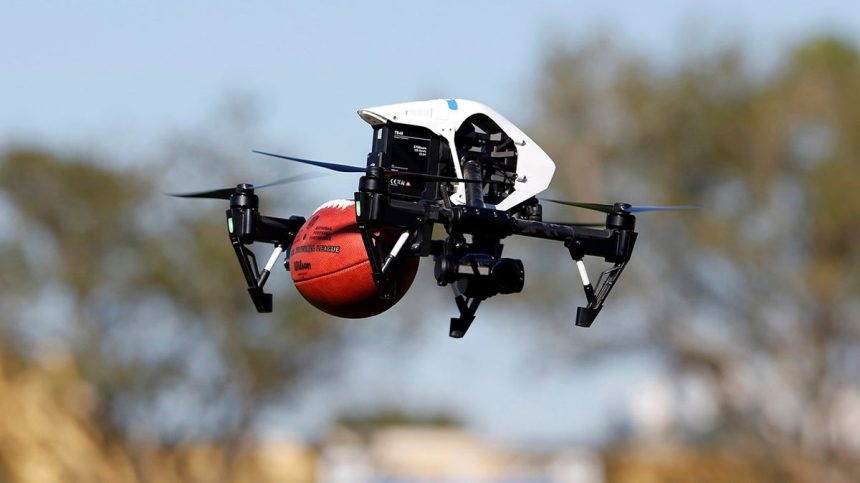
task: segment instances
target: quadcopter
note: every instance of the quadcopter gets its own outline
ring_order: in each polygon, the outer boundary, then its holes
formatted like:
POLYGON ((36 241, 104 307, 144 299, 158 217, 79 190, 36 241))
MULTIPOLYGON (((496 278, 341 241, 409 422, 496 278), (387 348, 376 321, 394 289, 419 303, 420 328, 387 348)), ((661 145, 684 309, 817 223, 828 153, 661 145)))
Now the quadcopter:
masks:
MULTIPOLYGON (((449 336, 461 339, 471 326, 480 303, 494 295, 520 293, 524 285, 524 265, 520 259, 502 257, 503 239, 515 235, 553 240, 563 243, 578 270, 587 303, 576 310, 575 325, 590 328, 629 261, 637 238, 635 213, 648 211, 685 210, 693 206, 637 206, 620 202, 609 204, 562 201, 535 197, 547 189, 555 171, 555 163, 531 138, 500 114, 481 103, 461 99, 438 99, 358 109, 358 115, 373 128, 373 142, 364 167, 305 159, 262 151, 255 153, 340 172, 362 173, 354 196, 355 220, 366 252, 377 297, 384 300, 394 297, 397 281, 392 272, 399 258, 413 256, 434 258, 434 276, 439 286, 451 285, 459 315, 450 319, 449 336), (564 223, 543 221, 541 200, 606 213, 604 223, 564 223), (592 285, 583 260, 586 256, 602 258, 609 265, 592 285), (398 240, 387 253, 380 253, 376 238, 382 228, 399 232, 398 240), (445 239, 433 240, 433 227, 438 224, 445 228, 445 239)), ((287 271, 294 238, 307 220, 302 217, 279 218, 260 214, 257 190, 302 179, 304 175, 257 186, 250 184, 201 192, 172 195, 189 198, 213 198, 230 200, 226 213, 229 238, 247 283, 247 289, 258 313, 272 312, 272 295, 263 291, 273 267, 283 252, 287 271), (275 246, 271 256, 261 270, 250 246, 256 242, 275 246)))

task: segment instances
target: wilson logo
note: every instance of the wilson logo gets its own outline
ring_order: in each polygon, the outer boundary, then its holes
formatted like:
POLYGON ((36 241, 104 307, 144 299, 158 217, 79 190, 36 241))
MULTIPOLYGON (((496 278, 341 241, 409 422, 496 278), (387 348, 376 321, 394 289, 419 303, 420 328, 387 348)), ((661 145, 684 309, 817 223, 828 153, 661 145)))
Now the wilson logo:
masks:
POLYGON ((293 269, 297 271, 306 270, 308 270, 312 268, 312 264, 297 260, 293 262, 293 269))

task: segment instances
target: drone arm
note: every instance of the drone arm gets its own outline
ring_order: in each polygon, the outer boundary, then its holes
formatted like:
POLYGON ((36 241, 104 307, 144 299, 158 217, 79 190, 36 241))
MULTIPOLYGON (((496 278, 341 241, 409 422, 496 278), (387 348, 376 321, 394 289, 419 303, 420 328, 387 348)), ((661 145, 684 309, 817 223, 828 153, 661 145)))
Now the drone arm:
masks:
POLYGON ((599 230, 525 220, 515 220, 516 233, 527 236, 564 241, 579 271, 587 301, 587 306, 577 308, 576 326, 590 327, 602 308, 607 297, 617 281, 630 258, 638 234, 632 229, 634 221, 631 214, 629 219, 623 220, 630 227, 624 229, 610 228, 599 230), (602 272, 598 280, 596 290, 589 280, 583 261, 584 256, 598 256, 615 265, 602 272))
POLYGON ((587 301, 586 307, 577 307, 576 326, 590 327, 602 308, 605 300, 625 267, 629 258, 636 236, 636 232, 631 232, 629 247, 625 244, 622 251, 608 258, 614 258, 621 257, 621 261, 616 261, 613 267, 602 272, 598 280, 596 292, 590 281, 582 258, 585 254, 581 249, 582 244, 573 239, 567 240, 565 244, 569 251, 572 258, 575 262, 581 278, 587 301))
POLYGON ((271 270, 279 255, 284 251, 288 252, 295 236, 298 231, 305 222, 305 218, 293 216, 289 219, 285 219, 260 215, 254 207, 246 206, 232 206, 226 211, 229 236, 247 284, 249 294, 258 312, 267 313, 272 311, 272 295, 263 291, 271 270), (267 243, 275 245, 274 250, 263 270, 259 270, 255 254, 247 246, 255 242, 267 243))
POLYGON ((390 265, 403 250, 410 238, 415 239, 407 251, 423 255, 428 254, 431 241, 433 221, 438 219, 438 213, 430 207, 390 199, 385 192, 385 186, 380 175, 371 168, 368 175, 361 178, 359 191, 355 192, 356 221, 370 264, 372 275, 379 297, 383 299, 392 299, 396 291, 395 282, 389 277, 387 272, 390 265), (391 252, 383 257, 379 255, 374 241, 375 237, 373 233, 375 229, 383 226, 404 228, 391 252))
POLYGON ((257 267, 256 258, 253 252, 244 245, 236 241, 231 238, 231 242, 240 264, 248 286, 248 292, 258 312, 263 313, 268 313, 272 311, 272 295, 263 291, 263 286, 266 282, 267 276, 261 276, 257 267))
POLYGON ((305 218, 294 216, 286 219, 261 215, 257 215, 257 219, 256 228, 253 234, 253 241, 264 243, 287 246, 291 245, 294 238, 298 231, 305 222, 305 218))
POLYGON ((577 251, 580 259, 584 256, 595 256, 604 258, 608 262, 616 263, 628 260, 631 255, 636 236, 635 232, 631 230, 611 229, 602 230, 562 225, 528 220, 514 219, 514 233, 519 235, 561 241, 572 244, 572 249, 577 251))

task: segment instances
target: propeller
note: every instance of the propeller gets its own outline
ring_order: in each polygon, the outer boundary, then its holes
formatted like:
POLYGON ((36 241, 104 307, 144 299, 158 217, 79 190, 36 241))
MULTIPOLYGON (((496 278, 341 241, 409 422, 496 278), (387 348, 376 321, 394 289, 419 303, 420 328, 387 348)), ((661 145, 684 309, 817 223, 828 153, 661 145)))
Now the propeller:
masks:
MULTIPOLYGON (((182 193, 166 193, 167 195, 175 197, 186 198, 217 199, 229 200, 232 195, 237 191, 238 187, 230 187, 205 191, 182 193)), ((247 185, 246 187, 250 189, 260 189, 304 180, 324 176, 320 173, 305 173, 296 175, 260 185, 247 185)))
MULTIPOLYGON (((477 180, 420 173, 385 170, 383 176, 388 179, 392 178, 424 182, 454 182, 477 183, 503 184, 505 181, 497 180, 477 180)), ((367 169, 363 167, 321 161, 311 160, 255 150, 251 151, 259 154, 316 166, 340 172, 365 173, 367 169)))
POLYGON ((698 206, 690 205, 667 205, 661 206, 633 205, 626 203, 605 204, 601 203, 593 203, 575 202, 543 198, 542 201, 547 201, 564 205, 577 207, 605 213, 624 213, 628 214, 652 211, 673 211, 698 209, 698 206))
POLYGON ((304 159, 295 157, 254 150, 251 151, 254 153, 279 158, 316 166, 340 172, 358 172, 365 173, 366 168, 336 163, 327 162, 304 159))

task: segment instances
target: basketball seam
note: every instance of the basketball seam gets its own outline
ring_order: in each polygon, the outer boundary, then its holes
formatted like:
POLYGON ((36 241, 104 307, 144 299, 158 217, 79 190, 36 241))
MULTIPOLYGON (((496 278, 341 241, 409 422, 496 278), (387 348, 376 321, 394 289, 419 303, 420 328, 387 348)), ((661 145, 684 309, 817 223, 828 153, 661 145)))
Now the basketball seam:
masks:
POLYGON ((296 284, 314 280, 319 278, 324 277, 338 273, 346 270, 351 269, 363 263, 368 262, 369 264, 369 260, 361 260, 353 264, 328 273, 318 275, 308 278, 296 281, 297 280, 293 280, 294 284, 296 284))

